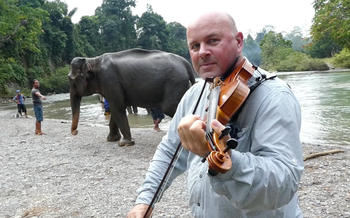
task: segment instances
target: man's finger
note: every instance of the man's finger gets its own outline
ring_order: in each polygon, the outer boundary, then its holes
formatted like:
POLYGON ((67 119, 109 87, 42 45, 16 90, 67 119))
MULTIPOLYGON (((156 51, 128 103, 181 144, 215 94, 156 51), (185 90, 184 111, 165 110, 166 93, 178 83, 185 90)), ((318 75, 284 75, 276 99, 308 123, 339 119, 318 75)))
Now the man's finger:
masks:
POLYGON ((219 135, 221 134, 221 133, 225 128, 225 126, 221 124, 218 120, 214 119, 211 124, 213 130, 219 135))

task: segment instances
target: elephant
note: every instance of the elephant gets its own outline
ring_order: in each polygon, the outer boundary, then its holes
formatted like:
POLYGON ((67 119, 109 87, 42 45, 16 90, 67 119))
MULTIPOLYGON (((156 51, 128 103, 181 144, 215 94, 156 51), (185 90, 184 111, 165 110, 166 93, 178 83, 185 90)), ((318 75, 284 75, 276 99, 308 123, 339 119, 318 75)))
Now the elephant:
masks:
POLYGON ((145 108, 149 108, 156 107, 161 109, 163 113, 171 117, 175 114, 177 106, 185 92, 195 83, 194 71, 190 63, 182 57, 175 54, 157 50, 148 50, 136 48, 112 53, 107 53, 94 57, 75 57, 71 62, 68 76, 70 84, 70 100, 72 112, 72 116, 71 133, 75 136, 78 132, 77 128, 79 120, 80 108, 80 103, 83 96, 88 96, 97 93, 101 95, 108 100, 110 108, 111 115, 109 123, 109 133, 107 137, 107 141, 118 141, 119 146, 127 146, 134 145, 135 141, 132 137, 126 113, 127 106, 137 106, 145 108))

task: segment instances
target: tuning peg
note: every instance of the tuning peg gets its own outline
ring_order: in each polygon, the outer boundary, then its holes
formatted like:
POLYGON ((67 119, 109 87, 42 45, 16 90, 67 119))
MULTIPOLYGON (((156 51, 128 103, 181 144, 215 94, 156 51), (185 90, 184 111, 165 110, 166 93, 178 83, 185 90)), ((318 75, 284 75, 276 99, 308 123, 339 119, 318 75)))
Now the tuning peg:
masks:
POLYGON ((237 147, 238 143, 236 139, 234 138, 229 138, 231 139, 227 140, 226 145, 226 147, 223 152, 225 153, 230 149, 235 149, 237 147))
POLYGON ((228 126, 227 125, 223 131, 222 129, 220 136, 217 138, 220 140, 225 136, 229 134, 231 130, 232 129, 228 126))

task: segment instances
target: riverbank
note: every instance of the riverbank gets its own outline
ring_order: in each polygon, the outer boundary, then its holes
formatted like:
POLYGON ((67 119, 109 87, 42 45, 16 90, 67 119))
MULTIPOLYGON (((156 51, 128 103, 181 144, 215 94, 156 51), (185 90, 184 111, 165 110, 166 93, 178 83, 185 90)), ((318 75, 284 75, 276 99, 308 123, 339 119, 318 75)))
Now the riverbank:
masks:
MULTIPOLYGON (((150 128, 132 128, 132 134, 135 140, 136 144, 130 147, 120 147, 115 143, 106 141, 108 127, 81 122, 78 128, 79 132, 77 136, 71 136, 70 131, 70 121, 45 119, 41 129, 48 134, 42 136, 34 135, 35 118, 12 118, 9 113, 2 111, 0 115, 0 151, 0 162, 1 166, 0 181, 0 217, 18 218, 23 217, 126 217, 126 213, 132 208, 136 195, 136 191, 142 182, 150 161, 158 144, 165 132, 157 132, 150 128)), ((329 150, 340 149, 346 152, 327 155, 305 161, 305 169, 299 189, 300 203, 305 218, 334 217, 350 217, 350 157, 350 148, 338 147, 329 147, 321 145, 303 144, 304 155, 329 150)), ((154 217, 190 217, 187 201, 186 178, 183 174, 175 180, 170 189, 165 192, 162 201, 156 205, 154 217)))

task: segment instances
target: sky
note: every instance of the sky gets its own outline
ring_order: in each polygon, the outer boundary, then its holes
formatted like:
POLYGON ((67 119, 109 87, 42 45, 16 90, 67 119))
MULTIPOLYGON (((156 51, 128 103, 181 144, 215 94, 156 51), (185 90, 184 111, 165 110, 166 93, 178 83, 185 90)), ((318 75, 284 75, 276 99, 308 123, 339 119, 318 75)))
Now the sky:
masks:
MULTIPOLYGON (((303 30, 304 36, 308 36, 314 14, 315 14, 312 5, 313 0, 238 0, 152 0, 136 0, 136 8, 132 8, 133 14, 141 16, 147 9, 147 4, 151 5, 154 12, 162 16, 167 23, 175 21, 180 23, 185 27, 203 12, 215 10, 228 12, 235 19, 237 27, 245 36, 250 32, 254 38, 256 32, 260 32, 266 25, 270 25, 274 26, 276 32, 290 32, 296 25, 303 30)), ((102 0, 94 0, 90 1, 82 0, 61 0, 67 3, 69 12, 75 7, 79 8, 72 18, 73 23, 78 23, 81 17, 87 15, 93 15, 96 8, 102 4, 102 0)))

